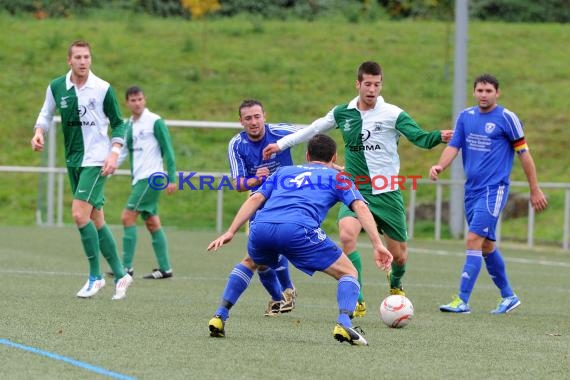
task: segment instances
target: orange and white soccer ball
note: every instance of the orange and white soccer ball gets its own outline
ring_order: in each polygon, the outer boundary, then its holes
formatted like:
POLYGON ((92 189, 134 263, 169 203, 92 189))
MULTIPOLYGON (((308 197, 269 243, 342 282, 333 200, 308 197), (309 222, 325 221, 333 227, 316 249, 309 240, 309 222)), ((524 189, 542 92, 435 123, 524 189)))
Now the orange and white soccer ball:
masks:
POLYGON ((408 325, 414 313, 414 308, 412 303, 407 297, 399 295, 392 295, 385 298, 380 305, 380 316, 383 323, 392 328, 401 328, 408 325))

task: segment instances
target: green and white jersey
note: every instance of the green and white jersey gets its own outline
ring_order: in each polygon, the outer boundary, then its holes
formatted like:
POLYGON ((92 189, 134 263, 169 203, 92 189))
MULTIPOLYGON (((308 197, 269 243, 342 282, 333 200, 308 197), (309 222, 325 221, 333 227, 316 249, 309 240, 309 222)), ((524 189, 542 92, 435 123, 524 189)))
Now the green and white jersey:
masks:
POLYGON ((166 162, 167 170, 167 174, 171 183, 176 183, 176 178, 175 159, 171 139, 167 127, 163 119, 158 115, 145 108, 140 116, 136 121, 132 117, 127 120, 126 125, 127 132, 126 144, 122 150, 119 159, 119 165, 123 162, 129 154, 131 172, 133 180, 132 182, 133 186, 137 181, 148 178, 154 173, 159 172, 164 172, 163 157, 166 162))
POLYGON ((404 135, 410 142, 419 147, 429 149, 442 142, 440 131, 428 132, 422 129, 418 125, 407 113, 397 106, 385 102, 383 98, 379 95, 374 109, 362 111, 357 108, 358 96, 347 104, 335 106, 322 118, 315 120, 310 126, 281 139, 277 143, 280 149, 285 149, 302 142, 308 141, 311 137, 318 133, 323 133, 336 127, 341 131, 345 146, 345 170, 354 177, 361 176, 368 178, 372 182, 376 178, 380 185, 372 188, 371 184, 359 184, 359 190, 364 193, 376 194, 398 190, 398 181, 391 182, 392 186, 382 186, 385 180, 390 181, 399 174, 400 166, 400 161, 397 149, 400 136, 404 135))
POLYGON ((61 116, 64 140, 66 164, 70 167, 102 166, 109 154, 111 144, 116 142, 124 145, 124 125, 115 93, 110 84, 90 72, 86 82, 82 88, 77 89, 70 79, 71 71, 65 75, 57 78, 50 83, 47 89, 44 103, 37 119, 35 128, 43 128, 47 133, 57 108, 61 116), (110 124, 113 138, 109 139, 108 130, 110 124))

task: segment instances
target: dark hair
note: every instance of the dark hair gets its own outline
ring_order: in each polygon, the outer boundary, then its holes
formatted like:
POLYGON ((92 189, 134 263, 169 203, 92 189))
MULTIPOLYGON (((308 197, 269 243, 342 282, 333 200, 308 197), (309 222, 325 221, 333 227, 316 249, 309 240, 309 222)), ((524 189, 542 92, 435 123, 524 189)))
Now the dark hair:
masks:
POLYGON ((361 64, 358 68, 357 75, 358 81, 362 81, 364 74, 373 75, 378 75, 382 76, 382 70, 380 64, 376 62, 372 61, 366 61, 361 64))
POLYGON ((238 113, 241 118, 241 110, 244 108, 248 108, 258 105, 261 107, 262 111, 264 111, 264 109, 262 104, 260 101, 253 99, 245 99, 247 100, 243 100, 238 109, 238 113))
POLYGON ((75 41, 69 46, 68 51, 68 57, 71 57, 72 53, 72 48, 77 47, 84 47, 88 48, 90 53, 91 53, 91 48, 88 42, 82 40, 79 40, 75 41))
POLYGON ((128 100, 129 96, 134 95, 141 93, 143 93, 144 95, 143 89, 138 86, 132 86, 128 88, 125 93, 125 99, 128 100))
POLYGON ((485 83, 493 85, 493 86, 497 91, 499 88, 499 83, 498 79, 494 76, 490 74, 482 74, 475 78, 473 85, 474 90, 478 83, 485 83))
POLYGON ((332 138, 327 135, 323 134, 317 134, 311 138, 308 143, 307 148, 308 155, 310 160, 313 161, 330 162, 336 152, 337 146, 336 142, 332 138))

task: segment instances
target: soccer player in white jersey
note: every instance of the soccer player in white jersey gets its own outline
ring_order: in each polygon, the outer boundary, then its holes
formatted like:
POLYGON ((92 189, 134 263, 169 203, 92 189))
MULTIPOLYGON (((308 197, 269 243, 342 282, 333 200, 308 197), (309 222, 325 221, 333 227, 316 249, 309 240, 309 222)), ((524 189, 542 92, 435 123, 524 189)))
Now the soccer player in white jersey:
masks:
POLYGON ((144 279, 166 279, 173 276, 169 255, 167 237, 162 227, 160 218, 158 214, 158 204, 160 193, 164 190, 168 194, 172 194, 176 189, 176 178, 175 157, 169 131, 163 119, 158 115, 146 108, 146 98, 142 89, 135 85, 126 90, 125 97, 127 106, 132 113, 126 124, 126 141, 119 160, 119 166, 128 154, 132 177, 132 190, 121 216, 124 231, 123 240, 123 264, 127 272, 133 277, 134 272, 133 261, 135 253, 137 240, 137 232, 136 221, 140 214, 147 229, 151 235, 152 245, 158 265, 151 273, 143 276, 144 279), (163 173, 168 176, 168 182, 164 189, 151 186, 148 178, 157 173, 163 173), (164 161, 166 165, 166 174, 164 170, 164 161))
POLYGON ((124 142, 124 125, 115 93, 109 83, 101 79, 90 71, 92 59, 90 45, 84 41, 76 41, 69 46, 67 62, 70 68, 68 73, 53 80, 49 85, 46 91, 45 101, 35 124, 35 132, 31 142, 33 150, 40 151, 44 148, 44 136, 52 122, 56 109, 61 114, 66 163, 73 196, 71 212, 80 234, 83 247, 89 263, 89 278, 76 295, 81 298, 93 297, 105 284, 105 280, 101 274, 99 259, 100 250, 112 269, 116 278, 114 300, 125 298, 127 289, 132 282, 132 277, 125 273, 118 255, 116 243, 111 231, 105 222, 103 208, 105 200, 104 187, 108 175, 113 174, 117 167, 118 157, 124 142), (108 135, 109 124, 111 128, 111 140, 108 135))
MULTIPOLYGON (((383 75, 381 67, 377 62, 367 61, 358 66, 356 85, 358 96, 346 104, 335 106, 323 117, 314 121, 310 126, 284 138, 266 148, 263 155, 273 154, 306 140, 317 133, 328 131, 336 127, 340 130, 345 144, 345 160, 346 170, 352 178, 359 178, 361 183, 357 187, 368 203, 379 229, 384 235, 388 248, 393 255, 392 270, 389 276, 390 294, 405 294, 402 283, 408 257, 406 213, 402 195, 398 183, 375 183, 375 177, 387 180, 398 177, 400 166, 399 154, 397 150, 399 139, 402 135, 419 148, 430 149, 451 138, 453 132, 449 130, 426 132, 401 108, 385 102, 380 93, 383 83, 383 75), (370 183, 364 183, 366 178, 370 183)), ((362 291, 361 260, 357 245, 358 236, 362 228, 355 214, 347 207, 341 206, 338 218, 340 239, 343 250, 358 270, 361 290, 354 316, 365 316, 366 306, 362 291)))
POLYGON ((516 151, 530 187, 530 201, 533 208, 539 212, 547 208, 547 201, 538 184, 534 161, 525 140, 522 123, 515 113, 496 103, 500 94, 498 81, 493 75, 483 74, 474 79, 474 96, 478 105, 466 109, 461 112, 456 122, 453 138, 442 153, 438 163, 430 168, 430 178, 435 181, 441 172, 450 165, 461 150, 466 181, 465 186, 465 212, 469 230, 466 241, 466 255, 459 286, 459 292, 449 304, 439 306, 442 312, 461 313, 470 313, 468 302, 484 260, 488 272, 501 294, 501 299, 497 307, 490 313, 497 314, 508 313, 520 305, 520 300, 511 287, 506 273, 505 264, 500 252, 495 244, 496 238, 495 231, 501 213, 508 199, 509 187, 509 179, 516 151))
MULTIPOLYGON (((362 196, 351 182, 333 168, 333 164, 336 159, 336 143, 328 135, 318 134, 309 141, 306 155, 308 164, 282 167, 267 179, 242 205, 227 232, 209 244, 208 250, 214 250, 231 241, 238 230, 257 211, 255 219, 252 223, 248 241, 248 254, 252 261, 259 265, 273 266, 278 262, 280 254, 286 256, 295 267, 309 275, 317 271, 323 272, 337 280, 337 299, 339 312, 333 334, 336 340, 354 345, 368 345, 367 341, 357 329, 352 326, 351 318, 357 302, 359 291, 356 268, 320 227, 330 208, 338 202, 342 202, 357 214, 373 246, 374 259, 379 269, 388 270, 393 257, 382 243, 373 218, 362 196)), ((229 316, 230 308, 235 304, 250 282, 253 272, 248 272, 235 279, 234 292, 224 293, 222 302, 209 322, 210 336, 215 337, 225 337, 225 323, 229 316)))
MULTIPOLYGON (((289 124, 267 124, 265 111, 261 102, 254 99, 245 99, 238 108, 240 122, 244 128, 230 140, 228 147, 228 160, 235 190, 239 192, 255 191, 262 185, 269 175, 275 172, 279 167, 293 165, 290 148, 265 160, 262 153, 265 146, 278 140, 282 137, 294 132, 298 128, 289 124)), ((251 260, 247 254, 242 261, 235 267, 230 276, 257 270, 260 281, 271 297, 264 314, 268 316, 276 316, 294 309, 297 294, 289 272, 289 264, 287 258, 281 254, 278 262, 274 268, 264 266, 259 268, 251 260)), ((230 280, 226 287, 232 285, 230 280)))

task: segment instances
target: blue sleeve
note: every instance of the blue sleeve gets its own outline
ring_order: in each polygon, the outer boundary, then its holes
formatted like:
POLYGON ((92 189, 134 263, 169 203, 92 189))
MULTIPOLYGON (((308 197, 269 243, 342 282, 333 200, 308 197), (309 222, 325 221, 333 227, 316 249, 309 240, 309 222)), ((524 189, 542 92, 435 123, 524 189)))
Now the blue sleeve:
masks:
POLYGON ((228 146, 228 159, 230 166, 230 174, 232 178, 242 177, 246 177, 248 175, 245 167, 245 163, 238 149, 239 145, 240 138, 239 134, 231 139, 228 146))
POLYGON ((463 112, 458 116, 452 138, 448 145, 449 146, 459 149, 461 149, 465 140, 464 124, 464 112, 463 112))
POLYGON ((506 109, 503 111, 503 116, 505 120, 505 132, 508 136, 510 141, 513 142, 524 138, 524 132, 522 123, 516 114, 506 109))

